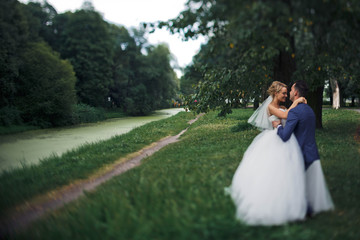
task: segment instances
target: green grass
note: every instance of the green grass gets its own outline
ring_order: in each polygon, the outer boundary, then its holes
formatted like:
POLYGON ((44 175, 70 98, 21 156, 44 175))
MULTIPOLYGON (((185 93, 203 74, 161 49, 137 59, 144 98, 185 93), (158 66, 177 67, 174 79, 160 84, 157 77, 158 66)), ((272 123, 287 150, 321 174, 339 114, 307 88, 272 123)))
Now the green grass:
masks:
POLYGON ((308 239, 360 239, 360 184, 359 143, 354 142, 354 134, 360 121, 360 114, 344 110, 324 110, 324 130, 317 130, 317 139, 324 172, 336 207, 336 211, 319 214, 314 219, 277 227, 249 227, 241 224, 234 219, 235 209, 230 198, 224 195, 224 187, 228 186, 243 154, 259 131, 245 126, 245 122, 253 110, 236 110, 226 118, 218 118, 215 113, 209 113, 193 124, 183 136, 181 141, 168 146, 145 160, 142 165, 110 180, 95 191, 87 193, 85 197, 67 205, 34 224, 29 230, 16 236, 17 239, 170 239, 182 239, 186 240, 197 239, 308 239))
POLYGON ((38 165, 25 166, 22 168, 4 172, 0 176, 0 212, 4 213, 10 208, 31 198, 37 195, 64 185, 78 179, 84 179, 106 164, 112 163, 120 158, 137 151, 146 146, 164 137, 171 135, 175 135, 188 126, 187 121, 196 117, 192 114, 183 112, 172 117, 158 121, 152 122, 134 129, 130 132, 119 136, 114 137, 109 140, 96 143, 86 144, 73 150, 69 151, 61 156, 53 156, 45 159, 38 165))

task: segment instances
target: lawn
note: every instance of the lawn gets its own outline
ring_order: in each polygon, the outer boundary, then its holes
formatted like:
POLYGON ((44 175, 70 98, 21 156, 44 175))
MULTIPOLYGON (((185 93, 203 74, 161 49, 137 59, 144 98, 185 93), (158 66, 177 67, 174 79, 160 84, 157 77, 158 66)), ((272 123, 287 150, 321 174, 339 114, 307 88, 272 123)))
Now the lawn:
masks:
MULTIPOLYGON (((360 121, 360 114, 347 110, 324 110, 323 115, 324 130, 317 130, 317 140, 323 168, 332 197, 337 210, 320 214, 304 222, 293 223, 278 227, 248 227, 234 220, 235 209, 230 198, 224 194, 224 187, 228 186, 243 154, 253 139, 259 132, 245 123, 253 110, 246 110, 236 110, 225 118, 220 118, 212 111, 201 118, 181 137, 181 141, 168 146, 143 161, 142 165, 110 180, 96 190, 56 211, 33 224, 28 230, 15 236, 16 239, 168 239, 182 239, 186 240, 199 239, 315 239, 360 239, 360 155, 359 151, 360 143, 355 141, 355 133, 360 121)), ((190 117, 185 113, 180 117, 190 117)))
POLYGON ((60 156, 51 156, 42 160, 40 164, 28 166, 10 171, 2 172, 0 176, 0 217, 18 204, 21 204, 36 196, 68 184, 73 181, 86 178, 108 164, 113 163, 131 153, 136 152, 146 146, 167 136, 175 135, 188 126, 188 121, 194 118, 193 114, 183 112, 172 117, 158 121, 152 122, 140 127, 133 129, 132 131, 122 135, 116 136, 108 140, 95 143, 85 144, 82 146, 69 151, 60 156))

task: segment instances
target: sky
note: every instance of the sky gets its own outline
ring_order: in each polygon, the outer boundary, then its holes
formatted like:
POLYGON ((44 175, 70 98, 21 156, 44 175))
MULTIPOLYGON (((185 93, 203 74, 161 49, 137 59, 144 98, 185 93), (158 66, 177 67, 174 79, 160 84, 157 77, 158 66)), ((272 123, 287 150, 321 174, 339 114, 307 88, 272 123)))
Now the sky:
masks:
MULTIPOLYGON (((125 26, 128 30, 133 27, 138 28, 142 22, 155 22, 159 20, 165 21, 178 16, 181 11, 185 9, 185 4, 187 0, 91 0, 92 3, 96 11, 102 14, 105 21, 125 26)), ((157 30, 153 33, 148 35, 147 38, 150 44, 155 45, 161 43, 167 43, 172 54, 180 67, 184 67, 192 62, 192 58, 200 49, 201 44, 205 43, 205 39, 202 37, 196 40, 183 41, 178 34, 172 35, 165 29, 157 30)), ((59 14, 67 11, 74 11, 80 9, 84 1, 85 0, 47 0, 47 2, 53 6, 59 14)), ((176 72, 179 78, 183 73, 177 70, 176 72)), ((20 0, 20 2, 26 3, 30 0, 20 0)), ((37 2, 42 2, 42 0, 31 0, 37 2)))

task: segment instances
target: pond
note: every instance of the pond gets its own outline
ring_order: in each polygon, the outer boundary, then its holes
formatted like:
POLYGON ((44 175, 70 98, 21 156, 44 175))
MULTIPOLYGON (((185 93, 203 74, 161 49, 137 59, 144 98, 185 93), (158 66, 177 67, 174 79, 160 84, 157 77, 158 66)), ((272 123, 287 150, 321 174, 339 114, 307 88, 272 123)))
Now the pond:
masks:
POLYGON ((181 108, 159 110, 149 116, 133 117, 117 118, 95 123, 84 124, 76 126, 29 131, 16 134, 0 136, 0 172, 11 169, 20 167, 24 164, 35 164, 40 162, 40 160, 53 154, 60 155, 73 148, 75 148, 84 144, 108 139, 114 136, 126 133, 135 128, 150 122, 160 120, 174 115, 184 110, 181 108))

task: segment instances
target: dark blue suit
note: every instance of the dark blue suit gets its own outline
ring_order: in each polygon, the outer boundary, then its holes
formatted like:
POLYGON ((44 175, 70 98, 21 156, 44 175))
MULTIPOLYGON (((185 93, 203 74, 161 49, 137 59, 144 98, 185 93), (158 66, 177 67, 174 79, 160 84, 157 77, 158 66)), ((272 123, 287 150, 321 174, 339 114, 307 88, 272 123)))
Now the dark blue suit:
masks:
POLYGON ((316 121, 314 111, 306 104, 298 104, 297 106, 289 111, 285 127, 282 126, 278 127, 278 134, 284 142, 288 140, 293 132, 295 135, 302 151, 304 158, 305 166, 305 170, 316 160, 320 159, 316 143, 315 136, 316 121))

